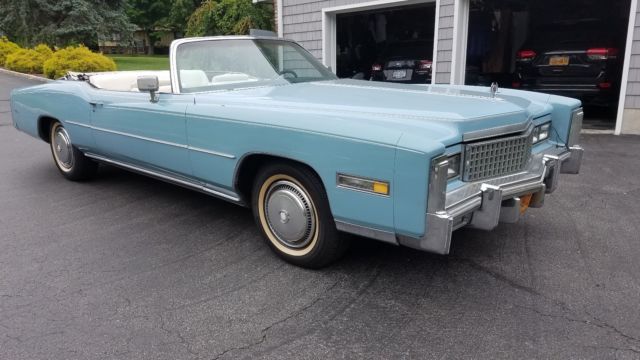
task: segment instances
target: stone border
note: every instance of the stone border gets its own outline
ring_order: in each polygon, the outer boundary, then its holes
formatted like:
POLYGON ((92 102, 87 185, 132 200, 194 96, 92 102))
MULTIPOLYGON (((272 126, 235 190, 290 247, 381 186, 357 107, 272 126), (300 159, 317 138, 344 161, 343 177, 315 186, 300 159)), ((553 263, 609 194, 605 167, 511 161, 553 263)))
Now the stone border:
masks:
POLYGON ((28 79, 33 80, 44 82, 48 82, 53 81, 50 79, 34 75, 22 73, 10 70, 3 68, 0 67, 0 73, 17 76, 20 77, 28 79))

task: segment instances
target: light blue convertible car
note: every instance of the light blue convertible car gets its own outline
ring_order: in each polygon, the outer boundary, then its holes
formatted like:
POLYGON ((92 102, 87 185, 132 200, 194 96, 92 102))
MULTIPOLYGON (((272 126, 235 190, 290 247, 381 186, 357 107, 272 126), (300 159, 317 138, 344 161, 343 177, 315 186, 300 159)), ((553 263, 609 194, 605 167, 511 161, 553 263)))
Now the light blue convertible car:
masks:
POLYGON ((406 85, 339 79, 295 42, 272 38, 248 37, 212 37, 175 40, 171 47, 171 71, 71 74, 62 80, 14 91, 10 100, 15 128, 48 142, 57 168, 69 180, 86 180, 95 174, 99 163, 110 164, 170 182, 252 208, 258 226, 271 248, 288 262, 307 267, 321 267, 341 255, 346 242, 340 231, 440 254, 449 253, 452 232, 464 226, 491 231, 501 222, 516 222, 528 207, 542 207, 545 195, 556 190, 560 173, 579 173, 583 150, 577 143, 584 115, 579 100, 528 92, 482 87, 406 85))

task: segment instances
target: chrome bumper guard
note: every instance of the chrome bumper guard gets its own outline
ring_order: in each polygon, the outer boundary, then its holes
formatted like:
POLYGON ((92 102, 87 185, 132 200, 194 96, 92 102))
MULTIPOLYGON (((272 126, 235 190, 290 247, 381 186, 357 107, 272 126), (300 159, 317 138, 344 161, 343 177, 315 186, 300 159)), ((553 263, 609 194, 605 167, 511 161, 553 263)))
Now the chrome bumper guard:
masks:
POLYGON ((426 219, 427 232, 419 239, 402 236, 398 239, 401 244, 430 252, 441 254, 449 254, 452 232, 464 226, 485 230, 492 230, 500 223, 514 223, 520 219, 520 195, 533 194, 529 206, 534 208, 543 206, 545 195, 556 190, 560 173, 579 174, 584 149, 577 145, 569 148, 552 149, 543 153, 533 155, 524 171, 509 175, 466 184, 447 193, 447 174, 448 164, 446 158, 435 159, 430 180, 426 219))

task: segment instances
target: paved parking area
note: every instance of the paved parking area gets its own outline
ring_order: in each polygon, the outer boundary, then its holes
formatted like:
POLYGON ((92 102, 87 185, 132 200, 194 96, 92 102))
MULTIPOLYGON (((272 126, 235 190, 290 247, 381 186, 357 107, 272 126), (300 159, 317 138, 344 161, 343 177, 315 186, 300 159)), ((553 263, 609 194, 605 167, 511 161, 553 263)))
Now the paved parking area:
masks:
POLYGON ((9 90, 32 82, 0 74, 0 359, 220 359, 257 358, 336 359, 340 358, 537 359, 640 359, 640 137, 589 135, 582 137, 586 152, 582 175, 562 177, 558 192, 547 198, 545 209, 532 209, 518 224, 502 225, 492 233, 464 229, 455 234, 451 256, 437 256, 357 238, 344 260, 322 271, 303 270, 281 262, 262 243, 249 211, 194 192, 105 166, 97 180, 83 184, 65 181, 56 171, 46 144, 16 131, 11 125, 7 102, 9 90))

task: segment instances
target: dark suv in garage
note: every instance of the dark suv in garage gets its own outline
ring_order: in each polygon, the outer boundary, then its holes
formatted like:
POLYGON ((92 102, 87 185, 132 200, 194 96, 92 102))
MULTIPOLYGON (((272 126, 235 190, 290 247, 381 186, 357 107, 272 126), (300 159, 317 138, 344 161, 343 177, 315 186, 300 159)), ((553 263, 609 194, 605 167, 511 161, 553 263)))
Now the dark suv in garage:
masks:
POLYGON ((610 106, 617 103, 622 66, 622 55, 619 50, 621 45, 615 42, 615 33, 612 25, 596 19, 581 19, 581 20, 550 23, 533 32, 534 36, 517 54, 515 76, 512 87, 567 96, 581 99, 586 105, 599 106, 610 106))
POLYGON ((432 68, 433 41, 409 40, 390 43, 381 53, 377 61, 372 65, 371 74, 371 80, 376 81, 382 81, 406 83, 431 83, 432 68))

